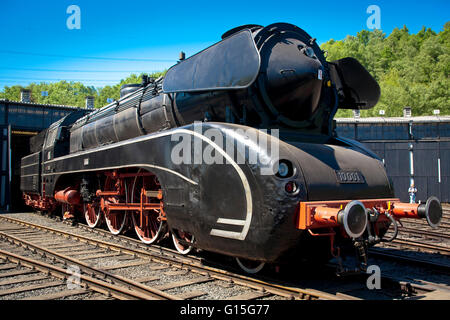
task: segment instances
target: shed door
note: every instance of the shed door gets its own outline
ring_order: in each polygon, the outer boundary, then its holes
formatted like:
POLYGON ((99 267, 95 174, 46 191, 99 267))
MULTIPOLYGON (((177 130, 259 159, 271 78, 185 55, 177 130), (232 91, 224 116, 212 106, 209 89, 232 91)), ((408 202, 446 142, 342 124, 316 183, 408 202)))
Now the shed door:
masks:
POLYGON ((439 153, 439 142, 434 142, 420 141, 412 144, 414 145, 414 172, 415 184, 417 189, 416 200, 426 201, 428 197, 435 196, 441 199, 441 184, 439 181, 439 169, 438 165, 439 153))
POLYGON ((393 142, 391 143, 385 143, 385 162, 387 173, 392 179, 394 186, 395 196, 399 198, 403 202, 409 202, 409 196, 408 191, 410 184, 410 173, 409 150, 409 143, 405 142, 393 142))
POLYGON ((10 198, 10 144, 11 128, 10 126, 0 125, 0 210, 9 210, 10 198))
POLYGON ((446 141, 442 141, 438 144, 440 144, 440 150, 439 148, 440 153, 438 171, 438 177, 440 183, 441 199, 440 197, 441 202, 450 203, 450 187, 449 189, 450 181, 450 142, 446 141))

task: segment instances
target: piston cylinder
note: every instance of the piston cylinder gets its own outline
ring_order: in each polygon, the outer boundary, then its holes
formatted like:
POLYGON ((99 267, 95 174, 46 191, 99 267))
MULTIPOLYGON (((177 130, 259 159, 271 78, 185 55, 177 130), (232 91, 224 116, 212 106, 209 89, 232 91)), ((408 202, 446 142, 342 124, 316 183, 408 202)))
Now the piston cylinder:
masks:
POLYGON ((79 205, 81 202, 81 197, 80 193, 76 190, 67 188, 67 189, 62 190, 55 193, 55 199, 59 202, 72 205, 79 205))

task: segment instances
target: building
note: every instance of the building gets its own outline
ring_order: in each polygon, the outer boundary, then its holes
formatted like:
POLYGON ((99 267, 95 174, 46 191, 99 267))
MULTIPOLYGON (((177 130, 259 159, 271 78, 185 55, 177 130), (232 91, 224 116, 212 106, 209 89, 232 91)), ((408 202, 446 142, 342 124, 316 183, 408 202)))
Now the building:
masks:
POLYGON ((434 116, 412 117, 406 109, 403 117, 391 118, 378 117, 374 118, 346 118, 336 119, 336 128, 338 135, 353 139, 363 143, 373 151, 382 159, 394 185, 396 195, 402 202, 410 202, 409 188, 417 189, 415 195, 416 201, 424 201, 430 196, 436 196, 443 202, 450 202, 450 116, 434 116))
MULTIPOLYGON (((29 139, 43 130, 47 128, 54 122, 60 119, 75 110, 79 110, 79 108, 70 106, 43 104, 38 104, 30 102, 30 95, 28 90, 21 91, 21 101, 16 101, 0 100, 0 210, 18 210, 23 208, 20 190, 20 159, 29 153, 29 139)), ((86 113, 92 111, 92 109, 86 109, 86 113)))

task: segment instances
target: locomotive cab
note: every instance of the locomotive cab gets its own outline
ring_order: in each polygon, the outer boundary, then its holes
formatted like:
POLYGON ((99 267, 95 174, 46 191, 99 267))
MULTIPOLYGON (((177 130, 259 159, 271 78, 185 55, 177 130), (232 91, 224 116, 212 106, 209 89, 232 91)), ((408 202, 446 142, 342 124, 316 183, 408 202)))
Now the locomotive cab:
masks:
POLYGON ((43 157, 44 161, 63 156, 69 154, 70 140, 70 128, 73 123, 84 115, 86 114, 82 110, 73 112, 59 120, 55 122, 48 128, 46 133, 42 151, 43 151, 43 157))

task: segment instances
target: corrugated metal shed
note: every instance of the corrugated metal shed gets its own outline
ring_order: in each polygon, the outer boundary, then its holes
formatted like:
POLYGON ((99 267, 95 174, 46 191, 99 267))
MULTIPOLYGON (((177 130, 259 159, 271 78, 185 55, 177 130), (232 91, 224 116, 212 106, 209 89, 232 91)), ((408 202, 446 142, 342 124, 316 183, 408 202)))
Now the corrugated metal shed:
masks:
POLYGON ((398 117, 392 118, 384 117, 362 118, 335 118, 337 135, 360 141, 373 151, 384 161, 388 175, 392 178, 396 194, 402 201, 409 201, 408 189, 412 180, 417 188, 416 200, 424 201, 430 196, 434 195, 444 202, 450 202, 450 116, 423 116, 419 117, 398 117), (411 153, 413 161, 409 162, 411 153))
POLYGON ((13 105, 21 105, 38 106, 42 107, 59 108, 70 109, 74 110, 81 109, 78 107, 65 105, 47 104, 42 104, 30 102, 15 101, 6 99, 0 99, 0 104, 4 104, 5 103, 13 105))
MULTIPOLYGON (((13 130, 26 130, 38 132, 49 127, 51 123, 55 122, 70 113, 81 108, 72 106, 48 104, 40 104, 28 102, 16 101, 11 101, 4 99, 0 99, 0 125, 11 125, 13 130)), ((86 109, 87 112, 90 112, 94 109, 86 109)))
POLYGON ((419 116, 415 117, 377 117, 355 118, 335 118, 337 124, 352 123, 384 123, 388 124, 393 123, 407 123, 411 122, 416 123, 422 123, 445 122, 450 122, 450 116, 419 116))

